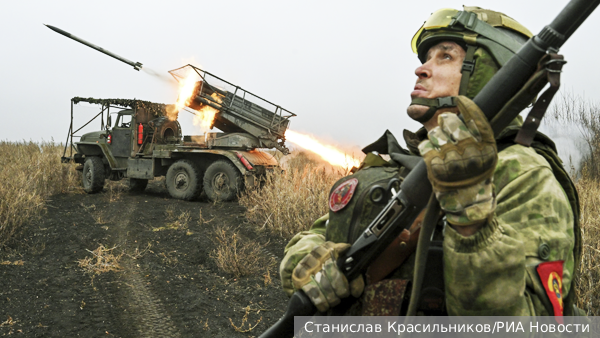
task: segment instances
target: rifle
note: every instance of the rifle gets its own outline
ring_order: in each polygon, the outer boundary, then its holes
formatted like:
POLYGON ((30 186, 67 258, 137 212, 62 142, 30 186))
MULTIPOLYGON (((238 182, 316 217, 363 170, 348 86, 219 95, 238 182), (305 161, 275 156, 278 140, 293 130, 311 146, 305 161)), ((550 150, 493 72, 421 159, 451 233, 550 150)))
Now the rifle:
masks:
MULTIPOLYGON (((514 105, 503 109, 525 84, 536 71, 540 61, 546 54, 557 53, 559 49, 600 3, 600 0, 571 0, 552 22, 543 28, 540 33, 527 41, 492 78, 473 100, 481 109, 489 120, 496 135, 505 128, 520 112, 527 104, 514 105), (502 116, 497 116, 500 111, 502 116)), ((430 208, 425 217, 424 224, 428 223, 439 207, 432 193, 432 189, 428 178, 425 164, 422 159, 410 172, 400 186, 400 191, 394 192, 392 197, 384 208, 346 252, 337 260, 337 264, 349 281, 365 272, 367 267, 381 254, 402 231, 410 226, 423 208, 431 201, 430 208)), ((316 309, 308 297, 300 290, 292 295, 285 313, 279 321, 261 335, 260 338, 293 336, 293 316, 310 316, 315 314, 316 309)), ((409 315, 414 311, 418 295, 423 269, 416 266, 414 287, 409 308, 409 315)), ((417 252, 417 262, 423 246, 428 239, 423 228, 419 240, 419 248, 417 252)), ((541 90, 543 86, 538 86, 537 91, 541 90)))

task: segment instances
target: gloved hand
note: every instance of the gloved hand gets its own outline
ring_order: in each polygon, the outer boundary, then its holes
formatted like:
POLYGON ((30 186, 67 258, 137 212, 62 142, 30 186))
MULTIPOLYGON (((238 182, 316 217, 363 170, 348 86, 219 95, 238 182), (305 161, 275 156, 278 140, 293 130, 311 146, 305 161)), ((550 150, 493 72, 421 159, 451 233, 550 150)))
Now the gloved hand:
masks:
POLYGON ((492 216, 496 206, 494 189, 492 180, 498 157, 496 145, 492 129, 483 113, 476 104, 465 96, 459 96, 457 102, 458 110, 463 119, 452 113, 443 113, 438 118, 439 126, 427 132, 429 140, 422 141, 419 146, 419 150, 424 159, 427 166, 428 176, 441 207, 445 211, 447 220, 451 224, 457 226, 466 226, 480 223, 492 216))
POLYGON ((297 289, 302 289, 311 300, 320 312, 324 312, 339 303, 341 299, 347 297, 351 294, 355 297, 359 297, 362 293, 364 289, 364 280, 362 276, 349 283, 346 278, 336 264, 336 261, 340 254, 349 248, 351 244, 341 243, 326 242, 321 245, 315 247, 308 255, 303 258, 293 271, 292 278, 293 285, 297 289))

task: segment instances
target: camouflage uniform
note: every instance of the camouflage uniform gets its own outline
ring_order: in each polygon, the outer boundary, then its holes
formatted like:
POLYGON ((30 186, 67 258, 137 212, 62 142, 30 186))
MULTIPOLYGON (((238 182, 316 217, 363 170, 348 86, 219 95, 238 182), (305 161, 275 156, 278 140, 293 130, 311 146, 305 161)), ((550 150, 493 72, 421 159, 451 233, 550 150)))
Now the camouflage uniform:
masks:
MULTIPOLYGON (((496 144, 491 136, 479 128, 471 128, 468 120, 462 131, 469 130, 475 139, 484 134, 494 150, 474 155, 483 159, 492 157, 498 162, 481 161, 488 164, 483 173, 476 172, 472 181, 470 170, 463 170, 459 181, 474 182, 449 188, 455 181, 436 178, 442 167, 438 161, 432 166, 433 152, 427 154, 427 147, 440 149, 440 140, 430 136, 421 149, 428 167, 428 177, 442 209, 446 210, 447 221, 454 225, 484 225, 473 235, 465 238, 450 226, 445 226, 443 236, 443 268, 429 269, 429 258, 427 264, 428 272, 440 272, 440 277, 429 276, 424 280, 443 279, 444 287, 445 308, 450 315, 552 315, 573 301, 572 282, 581 250, 577 193, 556 154, 552 141, 540 135, 530 148, 514 144, 514 131, 519 129, 522 120, 517 119, 514 123, 496 137, 496 144), (563 272, 557 279, 549 279, 540 268, 553 267, 550 276, 563 272), (559 293, 554 292, 554 280, 562 287, 559 293), (473 129, 479 129, 483 134, 473 133, 473 129), (500 150, 496 160, 495 147, 500 150)), ((415 119, 425 124, 442 108, 455 107, 464 115, 465 111, 460 109, 462 95, 472 99, 532 34, 515 20, 501 13, 475 7, 465 7, 462 11, 444 9, 434 12, 414 36, 411 42, 412 48, 424 65, 427 61, 430 48, 442 42, 455 42, 465 50, 458 89, 459 97, 413 97, 410 104, 429 107, 423 115, 415 119)), ((310 230, 296 235, 287 246, 280 270, 284 290, 289 296, 294 290, 291 282, 292 270, 318 244, 346 237, 335 234, 345 231, 349 226, 340 221, 339 213, 331 212, 316 221, 310 230)), ((389 283, 385 280, 374 286, 368 285, 361 299, 370 299, 380 291, 405 293, 406 289, 399 283, 389 283)), ((412 278, 414 255, 388 276, 388 281, 395 279, 404 280, 412 278)), ((427 138, 427 132, 423 129, 415 134, 405 133, 406 144, 414 155, 419 153, 418 145, 427 138)), ((364 221, 368 223, 373 217, 373 209, 356 209, 364 221)), ((458 150, 458 159, 448 157, 451 164, 461 163, 472 154, 458 150)), ((466 138, 457 126, 448 134, 450 139, 466 138)), ((563 312, 568 315, 574 312, 568 305, 563 312)), ((363 302, 363 308, 369 308, 369 304, 363 302)), ((401 297, 393 302, 404 301, 401 297)), ((353 243, 350 235, 347 242, 353 243)))
MULTIPOLYGON (((535 268, 540 262, 563 261, 562 294, 565 298, 572 290, 571 285, 574 268, 574 216, 568 197, 554 175, 549 163, 533 149, 519 145, 512 145, 500 152, 493 177, 497 205, 495 213, 479 232, 470 237, 463 237, 447 225, 443 242, 444 282, 445 286, 446 308, 449 315, 550 315, 552 308, 535 268)), ((285 291, 289 296, 294 291, 291 282, 291 274, 296 265, 312 248, 325 242, 326 227, 336 226, 327 222, 329 215, 325 215, 314 223, 310 230, 297 234, 285 248, 285 256, 280 266, 281 280, 285 291)), ((409 259, 397 270, 411 271, 414 259, 409 259)), ((414 144, 414 140, 407 140, 407 144, 414 144)))

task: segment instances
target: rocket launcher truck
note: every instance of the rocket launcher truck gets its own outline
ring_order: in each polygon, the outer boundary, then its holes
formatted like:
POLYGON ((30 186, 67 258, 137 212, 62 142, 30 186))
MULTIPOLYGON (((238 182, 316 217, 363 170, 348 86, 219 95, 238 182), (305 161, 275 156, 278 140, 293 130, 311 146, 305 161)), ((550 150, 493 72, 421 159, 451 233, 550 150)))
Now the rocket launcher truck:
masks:
POLYGON ((171 196, 178 199, 191 200, 199 197, 203 191, 210 200, 232 200, 245 187, 257 185, 267 172, 280 168, 271 150, 270 154, 264 149, 276 149, 285 154, 290 153, 285 144, 285 133, 289 125, 289 118, 296 115, 281 107, 253 94, 214 75, 191 65, 187 65, 169 72, 179 81, 183 80, 182 74, 192 71, 198 74, 193 94, 186 102, 186 106, 193 109, 192 113, 197 113, 208 106, 216 111, 210 126, 218 128, 223 132, 210 132, 200 135, 183 136, 180 123, 171 113, 174 106, 145 101, 124 99, 99 99, 75 97, 71 100, 71 122, 62 161, 66 163, 70 161, 81 164, 76 168, 82 172, 82 184, 86 193, 95 193, 102 190, 106 179, 115 180, 128 179, 129 189, 133 191, 143 191, 150 179, 164 175, 167 189, 171 196), (74 131, 73 120, 74 105, 81 102, 100 105, 100 112, 80 128, 74 131), (73 141, 79 131, 99 117, 101 130, 82 134, 77 142, 73 141))

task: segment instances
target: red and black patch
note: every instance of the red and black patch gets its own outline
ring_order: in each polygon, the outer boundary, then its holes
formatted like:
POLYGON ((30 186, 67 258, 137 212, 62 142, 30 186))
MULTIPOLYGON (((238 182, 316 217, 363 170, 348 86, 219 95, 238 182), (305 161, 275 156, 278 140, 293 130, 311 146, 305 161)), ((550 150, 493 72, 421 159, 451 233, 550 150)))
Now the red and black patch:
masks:
MULTIPOLYGON (((564 305, 563 300, 562 287, 563 265, 564 261, 555 261, 551 262, 545 262, 538 265, 536 269, 549 299, 553 306, 554 312, 554 316, 559 317, 563 317, 563 307, 564 305)), ((562 323, 562 318, 555 318, 560 323, 562 323)))
POLYGON ((353 196, 355 190, 358 184, 358 179, 352 178, 339 185, 330 195, 329 204, 330 209, 334 212, 336 212, 342 209, 349 203, 353 196))

